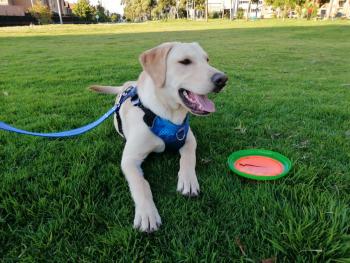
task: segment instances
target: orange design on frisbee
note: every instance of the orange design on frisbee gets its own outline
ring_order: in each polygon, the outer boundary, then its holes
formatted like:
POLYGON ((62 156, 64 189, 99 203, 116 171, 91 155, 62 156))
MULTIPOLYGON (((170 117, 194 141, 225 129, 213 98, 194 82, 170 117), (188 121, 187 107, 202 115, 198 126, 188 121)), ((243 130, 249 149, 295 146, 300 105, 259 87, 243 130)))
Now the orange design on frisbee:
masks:
POLYGON ((284 171, 284 167, 282 163, 272 158, 263 156, 253 156, 255 155, 251 156, 242 157, 235 161, 234 166, 238 171, 243 172, 249 174, 261 176, 275 176, 280 174, 284 171))

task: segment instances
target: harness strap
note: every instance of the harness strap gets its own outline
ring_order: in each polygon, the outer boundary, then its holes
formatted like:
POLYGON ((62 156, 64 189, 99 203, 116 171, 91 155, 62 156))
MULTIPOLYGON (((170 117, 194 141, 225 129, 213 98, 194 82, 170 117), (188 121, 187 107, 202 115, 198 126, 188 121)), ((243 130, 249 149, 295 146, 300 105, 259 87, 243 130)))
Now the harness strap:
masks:
MULTIPOLYGON (((131 98, 131 101, 134 106, 137 106, 141 108, 141 106, 145 109, 142 104, 138 96, 136 87, 130 86, 122 93, 120 98, 117 103, 121 105, 124 102, 129 98, 131 98)), ((125 136, 123 130, 121 118, 119 110, 115 112, 116 116, 117 124, 117 129, 120 135, 125 138, 125 136)))
POLYGON ((119 133, 123 136, 121 137, 125 137, 124 134, 123 130, 122 123, 120 115, 120 112, 118 111, 114 112, 116 113, 116 117, 118 129, 119 133))
MULTIPOLYGON (((130 92, 130 90, 136 90, 136 88, 132 86, 131 86, 125 91, 130 93, 128 97, 129 99, 131 96, 131 101, 133 105, 140 108, 144 113, 143 119, 147 126, 151 128, 157 115, 143 105, 138 96, 137 92, 130 92)), ((120 113, 119 111, 116 111, 116 117, 118 128, 119 133, 124 137, 125 137, 123 130, 121 118, 120 113)), ((122 104, 121 100, 120 98, 119 103, 122 104)))
POLYGON ((141 104, 138 106, 143 110, 145 114, 144 113, 143 119, 147 126, 152 127, 155 119, 158 116, 149 109, 143 106, 145 105, 141 104))

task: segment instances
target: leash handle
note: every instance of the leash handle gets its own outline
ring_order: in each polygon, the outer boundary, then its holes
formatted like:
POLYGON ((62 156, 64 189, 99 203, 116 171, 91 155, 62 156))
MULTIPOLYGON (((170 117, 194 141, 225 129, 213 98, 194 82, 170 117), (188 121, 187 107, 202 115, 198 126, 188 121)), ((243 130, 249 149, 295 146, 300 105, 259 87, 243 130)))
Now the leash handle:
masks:
POLYGON ((118 104, 114 106, 107 112, 101 117, 95 121, 85 126, 70 130, 61 132, 45 133, 41 133, 28 131, 16 128, 10 125, 3 122, 0 122, 0 130, 3 130, 16 133, 35 136, 53 138, 70 137, 79 135, 85 133, 99 125, 106 119, 116 111, 119 110, 120 104, 119 106, 118 104))

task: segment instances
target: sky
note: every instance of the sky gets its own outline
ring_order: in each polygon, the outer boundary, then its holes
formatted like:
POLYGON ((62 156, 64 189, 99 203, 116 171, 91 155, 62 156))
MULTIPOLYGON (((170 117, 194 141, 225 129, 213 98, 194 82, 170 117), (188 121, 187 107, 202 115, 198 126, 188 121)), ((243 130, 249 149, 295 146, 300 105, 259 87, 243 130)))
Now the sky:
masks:
MULTIPOLYGON (((99 3, 97 2, 102 2, 102 5, 105 9, 110 11, 110 13, 116 13, 123 14, 123 8, 120 4, 121 1, 119 0, 89 0, 92 5, 96 6, 99 3)), ((76 0, 68 0, 68 2, 72 3, 76 3, 78 1, 76 0)))

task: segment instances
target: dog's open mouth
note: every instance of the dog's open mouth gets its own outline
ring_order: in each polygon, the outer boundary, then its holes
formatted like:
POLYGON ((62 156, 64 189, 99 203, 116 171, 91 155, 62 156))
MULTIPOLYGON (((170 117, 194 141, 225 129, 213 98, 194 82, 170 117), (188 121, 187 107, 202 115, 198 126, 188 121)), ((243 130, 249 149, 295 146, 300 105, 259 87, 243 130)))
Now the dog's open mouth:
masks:
POLYGON ((206 95, 200 95, 184 89, 180 89, 179 92, 180 97, 185 105, 185 106, 189 108, 191 112, 197 115, 206 115, 212 112, 215 112, 215 107, 214 103, 210 100, 208 99, 206 95))

